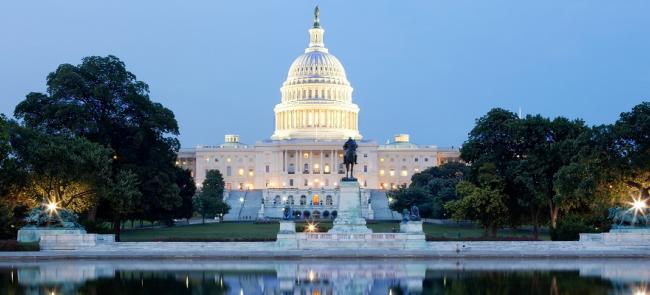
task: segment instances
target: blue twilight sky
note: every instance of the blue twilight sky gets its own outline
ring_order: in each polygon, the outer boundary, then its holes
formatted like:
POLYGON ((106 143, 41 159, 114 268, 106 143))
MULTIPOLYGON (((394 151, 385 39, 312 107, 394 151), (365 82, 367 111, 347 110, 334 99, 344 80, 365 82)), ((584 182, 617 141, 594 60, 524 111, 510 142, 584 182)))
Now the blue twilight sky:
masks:
POLYGON ((0 113, 11 114, 15 106, 29 91, 45 91, 45 76, 62 63, 78 64, 83 56, 112 54, 121 58, 138 78, 150 84, 151 98, 174 111, 180 126, 182 146, 222 143, 224 133, 240 133, 243 142, 252 143, 273 134, 273 106, 280 101, 279 88, 286 77, 289 65, 307 46, 313 7, 320 3, 326 45, 343 63, 354 90, 353 99, 360 107, 360 129, 365 138, 383 142, 396 133, 407 132, 415 143, 457 147, 463 142, 475 119, 494 107, 552 116, 581 117, 591 124, 613 122, 619 114, 644 100, 650 100, 650 0, 469 1, 331 1, 101 1, 75 0, 41 1, 22 0, 0 2, 0 113))

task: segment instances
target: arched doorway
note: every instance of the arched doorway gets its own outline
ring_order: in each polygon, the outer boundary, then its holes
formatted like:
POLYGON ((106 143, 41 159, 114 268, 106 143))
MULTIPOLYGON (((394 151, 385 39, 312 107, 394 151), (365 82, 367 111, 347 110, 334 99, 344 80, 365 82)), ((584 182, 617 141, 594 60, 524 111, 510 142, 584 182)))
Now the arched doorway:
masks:
POLYGON ((314 194, 312 197, 312 205, 320 205, 320 196, 318 194, 314 194))
POLYGON ((309 211, 304 211, 302 217, 304 219, 308 219, 311 215, 309 211))
POLYGON ((331 216, 334 220, 337 216, 338 212, 335 210, 331 212, 331 216))
POLYGON ((322 212, 324 213, 322 214, 323 218, 327 218, 326 219, 330 217, 330 212, 326 210, 322 212))
POLYGON ((312 216, 311 214, 312 219, 320 219, 321 217, 321 213, 318 211, 313 211, 312 216))

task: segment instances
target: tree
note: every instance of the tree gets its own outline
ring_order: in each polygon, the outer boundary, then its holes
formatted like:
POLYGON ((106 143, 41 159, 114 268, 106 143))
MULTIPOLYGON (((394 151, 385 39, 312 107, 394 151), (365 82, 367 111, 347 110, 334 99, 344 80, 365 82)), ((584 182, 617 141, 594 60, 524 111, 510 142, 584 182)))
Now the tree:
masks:
MULTIPOLYGON (((136 76, 127 70, 123 62, 113 56, 101 57, 93 56, 84 58, 79 65, 63 64, 47 76, 47 93, 31 93, 16 107, 14 115, 28 127, 53 135, 75 135, 110 149, 113 160, 111 164, 111 178, 115 182, 121 171, 130 171, 136 175, 138 180, 138 189, 142 196, 138 205, 139 217, 150 220, 171 220, 175 209, 181 205, 182 201, 176 181, 177 173, 174 160, 180 144, 173 136, 178 134, 178 126, 173 114, 170 110, 150 100, 148 85, 136 79, 136 76)), ((89 208, 89 219, 94 219, 97 206, 89 208)))
POLYGON ((505 201, 507 197, 503 191, 503 181, 496 173, 496 165, 489 163, 485 163, 480 167, 478 178, 480 183, 478 186, 468 181, 461 181, 457 187, 457 191, 461 199, 449 202, 444 207, 452 213, 452 217, 456 220, 476 220, 484 227, 484 235, 488 236, 488 229, 491 229, 492 237, 496 237, 498 228, 502 227, 507 222, 508 210, 505 201))
POLYGON ((587 129, 582 120, 571 121, 565 118, 559 117, 552 120, 538 115, 533 116, 529 115, 519 120, 515 127, 515 132, 518 144, 517 152, 520 156, 511 163, 508 168, 509 178, 513 180, 514 187, 512 191, 516 192, 521 206, 529 210, 535 238, 538 237, 542 210, 547 212, 551 227, 555 227, 561 205, 554 186, 554 180, 556 175, 561 168, 571 163, 574 156, 579 151, 578 139, 587 129))
POLYGON ((423 187, 408 187, 401 185, 395 190, 389 192, 389 196, 394 200, 390 204, 390 209, 401 212, 405 209, 409 210, 414 205, 418 206, 420 214, 423 218, 431 217, 435 207, 440 207, 440 204, 434 204, 435 200, 431 197, 423 187))
POLYGON ((194 211, 193 206, 193 198, 196 193, 196 186, 193 178, 191 175, 191 171, 183 169, 179 167, 177 170, 177 174, 176 183, 180 190, 179 194, 182 200, 182 205, 175 210, 174 218, 184 218, 189 220, 192 216, 194 211))
POLYGON ((478 170, 487 162, 494 166, 494 172, 503 182, 503 192, 506 196, 505 203, 508 209, 508 223, 513 226, 521 224, 528 215, 526 210, 520 202, 518 185, 514 184, 513 174, 511 170, 512 164, 522 157, 520 142, 517 136, 517 131, 519 119, 515 113, 499 108, 494 108, 481 118, 477 119, 475 127, 470 132, 467 141, 461 146, 461 158, 471 166, 471 172, 468 180, 476 186, 481 186, 478 178, 480 174, 478 170))
POLYGON ((195 206, 198 212, 202 215, 203 222, 204 224, 206 215, 214 216, 219 215, 221 216, 227 214, 231 207, 223 201, 224 185, 224 181, 221 173, 217 170, 209 170, 206 174, 206 179, 203 181, 201 190, 195 199, 195 206))
POLYGON ((26 184, 22 189, 21 194, 27 195, 37 204, 55 202, 60 206, 78 212, 86 210, 97 202, 97 198, 107 191, 109 182, 111 154, 110 150, 82 138, 65 135, 50 135, 18 126, 13 127, 11 137, 11 143, 16 161, 26 172, 24 176, 26 184))
POLYGON ((449 201, 458 199, 456 192, 456 185, 468 175, 469 169, 464 163, 447 163, 442 165, 428 168, 421 172, 414 174, 411 179, 411 184, 407 187, 401 187, 389 194, 395 201, 391 203, 391 209, 400 211, 406 208, 407 209, 416 204, 420 210, 421 216, 428 218, 444 218, 444 204, 449 201))
POLYGON ((138 180, 136 174, 127 170, 123 170, 118 173, 116 178, 112 184, 109 192, 105 195, 104 204, 106 204, 106 210, 101 210, 102 214, 107 215, 106 219, 111 220, 116 242, 120 240, 121 226, 124 219, 128 217, 134 210, 139 201, 141 194, 138 188, 138 180))

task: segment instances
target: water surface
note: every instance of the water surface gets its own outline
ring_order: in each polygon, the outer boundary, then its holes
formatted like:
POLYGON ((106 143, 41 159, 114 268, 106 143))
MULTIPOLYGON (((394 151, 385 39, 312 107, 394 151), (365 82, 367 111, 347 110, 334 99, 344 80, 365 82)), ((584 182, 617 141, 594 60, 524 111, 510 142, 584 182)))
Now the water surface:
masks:
POLYGON ((258 260, 223 261, 214 260, 87 260, 28 262, 0 262, 0 294, 97 294, 229 294, 242 295, 265 294, 307 294, 311 295, 340 294, 580 294, 645 294, 650 277, 650 266, 647 261, 618 259, 600 260, 422 260, 295 260, 282 261, 258 260))

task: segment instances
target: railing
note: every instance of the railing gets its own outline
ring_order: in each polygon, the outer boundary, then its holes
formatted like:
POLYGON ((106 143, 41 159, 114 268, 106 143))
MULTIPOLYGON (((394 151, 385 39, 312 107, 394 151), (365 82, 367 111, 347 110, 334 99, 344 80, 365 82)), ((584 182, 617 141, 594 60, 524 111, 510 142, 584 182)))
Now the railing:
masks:
POLYGON ((306 238, 310 240, 369 240, 367 239, 380 241, 385 240, 397 240, 399 235, 394 233, 383 233, 361 234, 346 234, 338 233, 334 234, 330 233, 307 233, 306 238))

